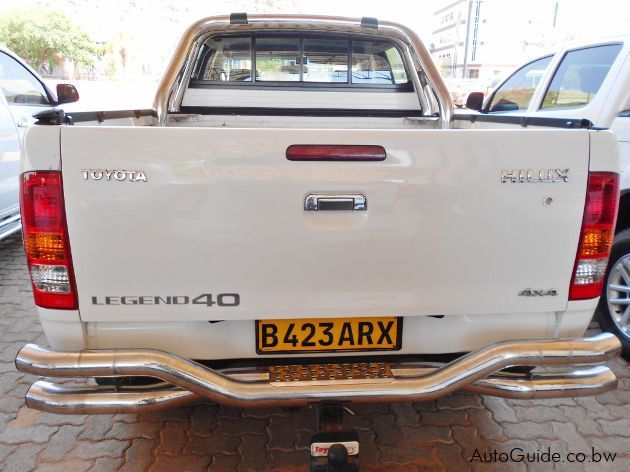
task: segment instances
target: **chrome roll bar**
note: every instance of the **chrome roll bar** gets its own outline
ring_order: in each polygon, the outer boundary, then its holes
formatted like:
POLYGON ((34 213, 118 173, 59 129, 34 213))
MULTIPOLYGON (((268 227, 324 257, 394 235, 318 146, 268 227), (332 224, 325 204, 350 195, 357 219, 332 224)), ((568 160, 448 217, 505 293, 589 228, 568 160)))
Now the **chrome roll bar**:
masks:
POLYGON ((273 15, 249 15, 246 22, 230 23, 230 16, 214 16, 197 21, 185 31, 159 84, 154 101, 154 106, 160 124, 165 125, 167 113, 179 111, 184 93, 188 85, 194 61, 200 46, 209 36, 227 32, 249 32, 262 30, 266 32, 289 31, 297 31, 343 33, 369 37, 387 38, 401 47, 405 61, 410 69, 415 71, 411 78, 423 111, 426 116, 439 116, 440 128, 445 129, 449 127, 453 112, 453 107, 449 92, 423 43, 412 30, 394 22, 378 22, 378 28, 362 26, 362 19, 331 16, 273 15), (425 93, 433 93, 438 106, 437 110, 433 109, 432 101, 425 93), (428 80, 428 87, 424 87, 420 79, 422 73, 428 80))

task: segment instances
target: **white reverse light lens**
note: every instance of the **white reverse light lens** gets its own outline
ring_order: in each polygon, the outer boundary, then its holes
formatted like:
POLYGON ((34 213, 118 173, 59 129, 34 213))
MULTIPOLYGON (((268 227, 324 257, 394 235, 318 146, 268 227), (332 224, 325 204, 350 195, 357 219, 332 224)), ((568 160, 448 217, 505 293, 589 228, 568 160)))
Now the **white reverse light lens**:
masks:
POLYGON ((583 259, 577 264, 574 283, 578 285, 596 283, 602 279, 606 270, 608 259, 583 259))
POLYGON ((38 290, 51 293, 70 293, 70 287, 68 271, 65 266, 55 265, 47 265, 33 264, 30 269, 32 282, 38 290))

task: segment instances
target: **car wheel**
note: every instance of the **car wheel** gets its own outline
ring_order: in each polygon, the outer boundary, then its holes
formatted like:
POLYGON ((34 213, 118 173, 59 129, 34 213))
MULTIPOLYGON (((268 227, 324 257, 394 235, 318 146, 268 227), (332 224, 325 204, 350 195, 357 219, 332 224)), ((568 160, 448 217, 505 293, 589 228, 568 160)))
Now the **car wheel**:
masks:
POLYGON ((597 310, 599 323, 603 330, 613 333, 621 340, 623 348, 622 355, 626 360, 630 360, 630 228, 618 234, 614 241, 603 290, 597 310))

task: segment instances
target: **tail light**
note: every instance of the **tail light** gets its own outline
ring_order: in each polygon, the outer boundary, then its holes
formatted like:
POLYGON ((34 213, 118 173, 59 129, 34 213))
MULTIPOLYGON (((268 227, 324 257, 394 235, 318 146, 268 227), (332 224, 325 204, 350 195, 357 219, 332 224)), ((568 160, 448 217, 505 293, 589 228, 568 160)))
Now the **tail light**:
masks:
POLYGON ((386 151, 382 146, 376 145, 290 145, 286 151, 286 159, 293 161, 381 161, 386 159, 386 151))
POLYGON ((63 197, 61 172, 57 171, 37 171, 24 173, 20 182, 20 200, 22 219, 24 246, 31 278, 35 303, 42 308, 67 309, 77 309, 77 301, 67 229, 63 197))
POLYGON ((618 174, 605 172, 593 172, 589 173, 584 214, 579 244, 569 296, 569 300, 575 300, 595 298, 600 295, 612 244, 614 234, 619 197, 618 193, 619 179, 618 174))

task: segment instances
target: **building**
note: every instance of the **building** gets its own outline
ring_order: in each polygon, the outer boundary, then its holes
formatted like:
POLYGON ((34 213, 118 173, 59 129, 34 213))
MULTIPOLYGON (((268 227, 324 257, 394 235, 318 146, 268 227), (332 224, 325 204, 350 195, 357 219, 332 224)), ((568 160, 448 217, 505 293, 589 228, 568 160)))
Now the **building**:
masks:
POLYGON ((451 0, 448 4, 436 11, 433 18, 434 24, 430 44, 430 51, 443 76, 451 81, 465 82, 469 80, 486 83, 505 74, 524 61, 547 50, 550 44, 554 42, 554 33, 557 24, 560 1, 544 0, 537 2, 534 9, 528 1, 512 0, 451 0))

